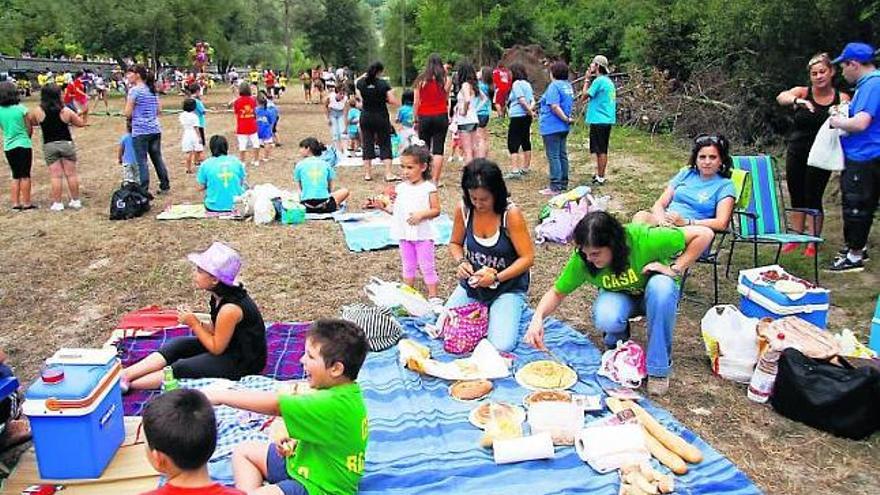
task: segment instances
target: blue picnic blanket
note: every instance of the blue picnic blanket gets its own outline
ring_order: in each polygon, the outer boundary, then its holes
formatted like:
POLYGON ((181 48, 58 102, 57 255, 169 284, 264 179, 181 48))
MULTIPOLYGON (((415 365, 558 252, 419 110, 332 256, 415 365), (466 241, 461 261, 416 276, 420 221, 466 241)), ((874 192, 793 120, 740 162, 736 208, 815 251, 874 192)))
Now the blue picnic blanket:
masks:
MULTIPOLYGON (((340 217, 336 218, 342 229, 347 247, 352 251, 357 252, 383 249, 390 246, 398 246, 398 241, 390 237, 391 216, 385 212, 375 211, 358 215, 354 217, 340 217), (356 220, 347 221, 348 218, 356 218, 356 220)), ((433 222, 435 245, 444 245, 449 243, 452 230, 452 220, 447 214, 440 214, 433 222)))
MULTIPOLYGON (((360 484, 360 494, 424 494, 447 493, 488 494, 500 493, 557 494, 591 493, 617 495, 620 477, 615 473, 600 475, 579 459, 573 447, 557 447, 555 459, 496 466, 490 450, 479 447, 478 442, 482 432, 467 421, 468 413, 477 404, 457 402, 448 396, 448 382, 418 375, 399 365, 397 347, 378 353, 369 353, 358 379, 365 396, 370 429, 365 472, 360 484)), ((737 467, 663 410, 645 400, 642 405, 666 427, 700 448, 704 455, 703 463, 691 466, 688 474, 676 477, 676 493, 680 495, 713 494, 753 494, 761 492, 737 467)), ((218 445, 209 465, 211 476, 222 483, 232 484, 231 449, 245 439, 267 441, 266 424, 270 418, 225 407, 217 407, 218 445)), ((545 333, 547 345, 578 373, 579 380, 572 390, 577 393, 602 394, 595 373, 599 366, 600 354, 587 338, 564 323, 548 319, 545 333)), ((401 322, 408 337, 430 347, 434 358, 445 360, 454 358, 442 350, 442 344, 427 337, 421 330, 425 320, 403 318, 401 322)), ((519 404, 527 393, 512 377, 494 381, 495 387, 489 398, 519 404)), ((521 344, 515 350, 514 371, 529 362, 547 358, 546 354, 521 344)), ((274 390, 278 383, 268 377, 243 378, 237 386, 261 390, 274 390)), ((184 386, 199 388, 208 384, 210 380, 183 381, 184 386)), ((528 310, 521 321, 521 332, 525 331, 532 313, 528 310)), ((587 422, 598 418, 605 412, 588 416, 587 422)))

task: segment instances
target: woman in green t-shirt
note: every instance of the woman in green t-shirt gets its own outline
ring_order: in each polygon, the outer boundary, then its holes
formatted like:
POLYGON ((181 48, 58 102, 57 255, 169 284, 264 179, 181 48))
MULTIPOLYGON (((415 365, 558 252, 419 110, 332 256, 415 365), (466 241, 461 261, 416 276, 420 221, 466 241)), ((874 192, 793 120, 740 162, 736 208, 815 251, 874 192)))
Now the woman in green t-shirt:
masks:
POLYGON ((599 288, 599 294, 593 304, 593 325, 602 332, 605 345, 609 348, 615 347, 617 342, 629 339, 628 319, 637 314, 644 314, 647 320, 648 336, 647 350, 648 392, 659 396, 666 392, 671 364, 671 349, 679 292, 678 277, 692 265, 711 242, 714 234, 708 227, 692 226, 677 228, 651 227, 637 223, 622 225, 607 212, 594 212, 587 215, 579 222, 574 231, 576 248, 553 287, 541 299, 524 338, 525 342, 539 349, 545 349, 543 320, 557 308, 565 297, 585 283, 599 288))
POLYGON ((30 122, 28 110, 19 101, 18 88, 11 82, 2 82, 0 86, 0 129, 3 137, 2 141, 4 153, 12 172, 11 189, 10 193, 13 210, 30 210, 36 208, 31 202, 32 126, 30 122))

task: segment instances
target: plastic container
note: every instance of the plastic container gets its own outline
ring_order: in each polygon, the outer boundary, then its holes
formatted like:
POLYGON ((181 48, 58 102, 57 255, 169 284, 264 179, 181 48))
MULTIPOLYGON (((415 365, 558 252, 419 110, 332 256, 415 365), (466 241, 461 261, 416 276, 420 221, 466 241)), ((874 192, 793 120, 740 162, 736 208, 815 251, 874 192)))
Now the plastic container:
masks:
POLYGON ((555 445, 573 445, 576 433, 584 427, 584 409, 571 402, 563 402, 547 401, 530 404, 528 412, 528 424, 533 435, 546 432, 550 434, 555 445))
POLYGON ((777 350, 772 344, 760 358, 757 366, 756 366, 747 390, 747 397, 751 400, 758 403, 766 403, 772 394, 775 381, 778 370, 778 361, 781 355, 781 351, 777 350))
POLYGON ((28 388, 22 410, 29 417, 40 477, 44 479, 75 479, 98 478, 117 451, 124 438, 123 408, 119 384, 122 368, 113 349, 60 349, 46 364, 63 367, 64 379, 55 383, 46 383, 40 377, 28 388))
POLYGON ((291 208, 284 208, 282 211, 281 220, 283 224, 295 225, 305 223, 305 215, 306 211, 305 208, 299 205, 297 205, 291 208))
POLYGON ((870 335, 869 342, 869 347, 880 355, 880 296, 878 296, 877 304, 872 322, 870 335))
POLYGON ((819 287, 806 290, 801 297, 794 298, 776 290, 773 285, 762 281, 760 274, 769 270, 774 270, 780 274, 787 273, 780 265, 770 265, 762 267, 740 271, 737 289, 740 295, 740 311, 748 317, 761 318, 768 317, 776 319, 786 316, 797 316, 825 330, 827 324, 827 316, 830 299, 830 294, 828 290, 819 287))

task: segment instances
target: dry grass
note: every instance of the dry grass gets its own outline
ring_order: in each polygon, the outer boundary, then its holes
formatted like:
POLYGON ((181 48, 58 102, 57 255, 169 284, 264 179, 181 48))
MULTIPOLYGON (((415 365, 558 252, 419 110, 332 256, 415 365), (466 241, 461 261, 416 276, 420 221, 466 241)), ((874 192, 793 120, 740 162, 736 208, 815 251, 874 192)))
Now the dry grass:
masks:
MULTIPOLYGON (((0 213, 0 342, 23 379, 33 377, 40 363, 60 346, 94 346, 103 342, 121 314, 149 304, 204 306, 204 295, 192 289, 185 254, 222 239, 239 249, 247 262, 241 276, 268 320, 305 320, 336 314, 342 304, 360 299, 359 290, 371 275, 397 279, 400 267, 397 250, 353 254, 345 248, 340 229, 331 222, 310 222, 301 226, 264 226, 223 220, 158 222, 152 216, 125 222, 108 221, 109 198, 121 178, 115 163, 115 145, 124 128, 121 118, 93 117, 91 127, 76 132, 85 207, 83 211, 48 212, 48 178, 39 149, 35 149, 35 197, 42 209, 20 214, 4 208, 0 213)), ((880 493, 878 436, 864 443, 841 440, 792 422, 746 400, 744 387, 711 377, 704 359, 698 321, 706 306, 688 299, 683 303, 674 346, 676 369, 670 394, 658 402, 731 459, 768 493, 880 493)), ((619 133, 611 159, 612 180, 605 189, 625 216, 647 205, 678 165, 669 160, 682 152, 637 134, 619 133)), ((298 140, 311 135, 326 139, 329 134, 318 106, 301 105, 299 93, 282 98, 280 130, 285 146, 276 150, 273 161, 249 172, 251 185, 267 182, 289 188, 298 140)), ((193 178, 184 174, 178 149, 179 131, 175 115, 163 117, 165 158, 172 173, 172 193, 159 202, 198 202, 193 178)), ((566 246, 539 246, 530 297, 533 306, 552 283, 570 250, 566 246)), ((509 183, 514 198, 533 223, 544 199, 535 192, 546 185, 546 166, 541 151, 535 151, 536 172, 526 180, 509 183)), ((584 289, 570 297, 558 315, 598 343, 590 322, 591 289, 584 289)), ((354 190, 354 211, 368 193, 378 192, 383 184, 362 182, 359 168, 340 169, 340 183, 354 190)), ((582 183, 591 173, 583 138, 576 134, 570 141, 573 184, 582 183)), ((445 173, 447 187, 441 190, 443 209, 448 212, 458 200, 457 177, 461 165, 451 165, 445 173)), ((868 296, 834 312, 835 324, 863 322, 868 296)), ((208 134, 221 132, 232 138, 233 116, 222 110, 208 115, 208 134)), ((443 293, 451 291, 453 266, 444 249, 437 252, 443 293)), ((703 298, 711 297, 711 282, 703 268, 689 284, 703 298)), ((873 269, 846 282, 876 291, 877 279, 873 269)), ((207 105, 219 107, 229 99, 226 90, 208 96, 207 105)), ((496 134, 494 156, 502 158, 502 138, 496 134)), ((734 295, 731 282, 724 282, 723 294, 729 301, 734 295)), ((178 98, 165 98, 166 108, 176 107, 178 98)), ((644 327, 636 328, 636 337, 643 337, 644 327)))

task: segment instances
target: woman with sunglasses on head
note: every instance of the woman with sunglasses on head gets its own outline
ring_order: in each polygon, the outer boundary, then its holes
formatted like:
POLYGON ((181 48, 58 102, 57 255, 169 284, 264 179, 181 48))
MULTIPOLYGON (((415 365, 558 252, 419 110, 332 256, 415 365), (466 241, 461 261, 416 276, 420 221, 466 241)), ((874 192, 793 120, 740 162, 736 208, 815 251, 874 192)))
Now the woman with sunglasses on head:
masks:
POLYGON ((539 349, 545 349, 543 320, 554 312, 565 298, 585 283, 595 286, 600 290, 592 306, 594 327, 602 333, 605 346, 609 349, 630 338, 628 319, 636 315, 645 314, 647 325, 647 340, 646 350, 649 394, 662 395, 668 390, 673 336, 680 291, 679 282, 681 274, 695 262, 699 256, 710 244, 714 235, 709 227, 693 225, 678 228, 654 227, 639 223, 621 225, 609 212, 591 212, 579 222, 574 231, 575 249, 552 288, 544 294, 534 313, 523 341, 539 349))
MULTIPOLYGON (((829 110, 840 103, 849 101, 849 96, 837 90, 833 85, 835 70, 828 53, 820 53, 811 58, 807 65, 810 79, 810 87, 799 86, 780 93, 777 97, 777 101, 781 106, 791 108, 792 112, 793 124, 787 137, 786 168, 786 180, 790 197, 791 207, 816 210, 821 213, 823 209, 823 195, 832 172, 826 170, 806 165, 810 150, 819 130, 829 115, 829 110)), ((806 214, 802 211, 795 211, 790 213, 791 227, 794 231, 820 236, 822 228, 823 215, 815 217, 815 223, 806 221, 806 214)), ((810 242, 803 253, 811 258, 816 255, 816 246, 810 242)), ((794 252, 801 244, 789 243, 783 246, 782 253, 794 252)))
POLYGON ((725 230, 728 226, 733 212, 736 194, 734 184, 730 178, 731 174, 732 160, 729 154, 729 143, 722 135, 700 135, 694 141, 688 167, 681 170, 670 180, 662 195, 655 202, 650 211, 640 211, 633 217, 633 222, 647 224, 651 226, 681 227, 691 225, 702 225, 717 231, 725 230))

